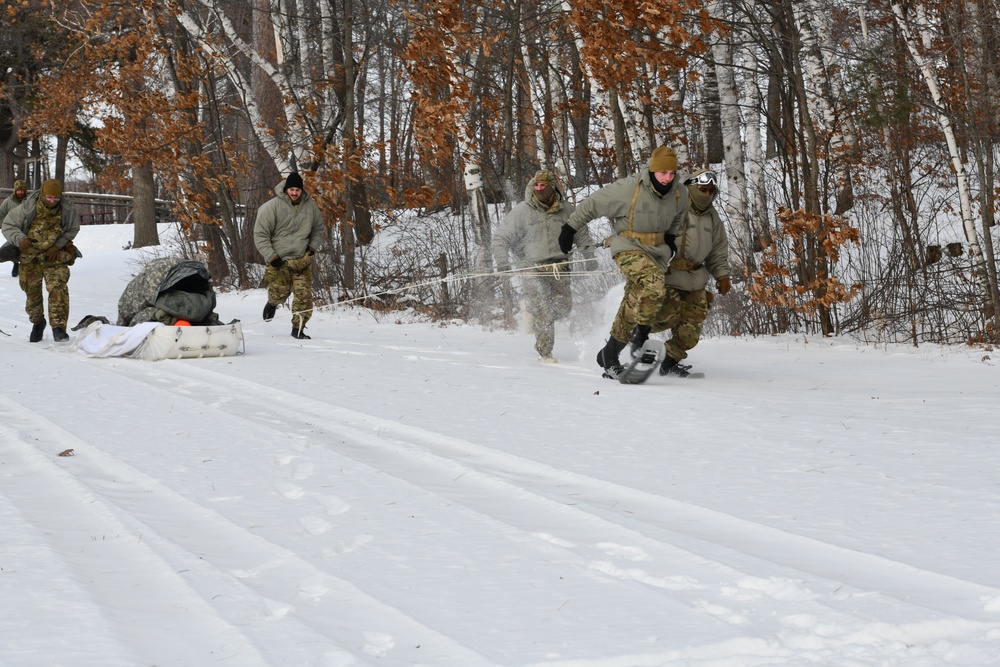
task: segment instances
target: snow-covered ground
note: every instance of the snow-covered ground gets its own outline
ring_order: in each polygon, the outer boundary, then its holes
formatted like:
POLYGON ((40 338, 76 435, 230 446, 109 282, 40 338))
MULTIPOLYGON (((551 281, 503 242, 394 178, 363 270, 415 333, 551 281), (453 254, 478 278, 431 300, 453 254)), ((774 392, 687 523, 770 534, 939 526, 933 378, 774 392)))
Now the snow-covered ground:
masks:
MULTIPOLYGON (((22 295, 4 263, 0 273, 0 374, 0 666, 172 666, 687 667, 1000 665, 1000 372, 991 352, 964 348, 863 347, 851 341, 797 337, 705 339, 690 359, 708 378, 624 386, 601 378, 593 361, 617 302, 608 298, 603 326, 574 339, 561 329, 554 366, 537 364, 529 334, 410 322, 344 307, 318 313, 309 325, 310 342, 291 339, 287 308, 271 323, 260 322, 264 291, 220 295, 218 313, 245 322, 246 355, 230 358, 163 362, 87 358, 50 339, 30 345, 22 295)), ((73 267, 71 325, 88 313, 116 317, 116 301, 136 268, 139 251, 124 251, 129 227, 85 227, 76 241, 86 256, 73 267)))

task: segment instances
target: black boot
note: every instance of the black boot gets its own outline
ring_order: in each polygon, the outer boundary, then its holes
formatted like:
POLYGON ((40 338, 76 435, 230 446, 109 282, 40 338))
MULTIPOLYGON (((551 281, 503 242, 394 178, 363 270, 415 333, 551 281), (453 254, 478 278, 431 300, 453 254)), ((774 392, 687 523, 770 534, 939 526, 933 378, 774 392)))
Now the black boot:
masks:
POLYGON ((44 330, 47 324, 47 323, 44 319, 34 324, 29 337, 29 342, 35 343, 41 341, 43 336, 44 330))
POLYGON ((623 369, 619 361, 620 352, 626 347, 626 343, 621 342, 610 336, 605 346, 597 353, 597 362, 605 371, 602 376, 616 379, 623 369))
POLYGON ((13 268, 12 266, 11 276, 14 277, 18 277, 19 273, 19 263, 17 262, 13 262, 13 268))
POLYGON ((646 342, 648 340, 651 329, 651 325, 637 325, 633 328, 630 346, 630 355, 634 358, 636 357, 639 351, 646 342))
POLYGON ((291 334, 293 338, 307 340, 312 338, 304 332, 304 325, 300 327, 300 326, 293 325, 291 334))
POLYGON ((64 328, 60 327, 53 327, 52 332, 53 338, 55 342, 64 342, 69 340, 69 337, 64 328))
POLYGON ((690 375, 690 365, 680 364, 678 360, 674 359, 668 355, 664 359, 659 370, 659 374, 662 376, 670 375, 678 377, 685 378, 690 375))
POLYGON ((276 306, 268 302, 265 306, 263 310, 263 320, 268 322, 272 320, 276 313, 276 306))

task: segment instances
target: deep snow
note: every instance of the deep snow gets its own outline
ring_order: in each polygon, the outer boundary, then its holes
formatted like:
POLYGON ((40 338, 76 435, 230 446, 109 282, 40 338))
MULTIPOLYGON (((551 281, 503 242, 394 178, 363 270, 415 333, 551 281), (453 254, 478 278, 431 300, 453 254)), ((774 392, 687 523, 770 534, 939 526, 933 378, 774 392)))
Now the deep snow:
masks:
MULTIPOLYGON (((271 323, 260 322, 264 291, 220 294, 218 313, 244 321, 247 354, 232 358, 158 362, 87 358, 50 339, 30 345, 22 295, 4 263, 0 271, 0 371, 0 666, 423 665, 432 667, 873 666, 1000 665, 1000 454, 996 424, 1000 377, 992 352, 971 348, 864 346, 849 340, 794 337, 705 339, 689 360, 709 376, 698 381, 658 378, 638 388, 601 379, 592 359, 610 326, 617 295, 606 298, 602 326, 575 336, 560 328, 556 366, 537 364, 529 334, 429 323, 340 306, 317 314, 308 328, 312 341, 292 340, 287 308, 271 323)), ((84 227, 76 241, 86 256, 73 267, 71 325, 87 313, 115 317, 117 300, 143 253, 124 250, 131 227, 84 227)))

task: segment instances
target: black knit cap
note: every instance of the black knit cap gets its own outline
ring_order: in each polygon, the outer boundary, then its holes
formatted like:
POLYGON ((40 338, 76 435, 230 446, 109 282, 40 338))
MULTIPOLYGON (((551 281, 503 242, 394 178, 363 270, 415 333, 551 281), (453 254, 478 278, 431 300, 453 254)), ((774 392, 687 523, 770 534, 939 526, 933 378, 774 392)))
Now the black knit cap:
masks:
POLYGON ((304 184, 302 179, 300 175, 296 172, 291 172, 286 179, 283 191, 287 191, 290 187, 302 189, 304 184))

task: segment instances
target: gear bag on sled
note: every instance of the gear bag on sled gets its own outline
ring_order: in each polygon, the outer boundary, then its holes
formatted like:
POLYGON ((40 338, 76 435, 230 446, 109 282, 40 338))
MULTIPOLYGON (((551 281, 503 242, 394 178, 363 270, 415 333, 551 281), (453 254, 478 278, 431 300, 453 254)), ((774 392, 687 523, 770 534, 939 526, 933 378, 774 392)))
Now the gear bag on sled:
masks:
POLYGON ((242 353, 244 346, 242 326, 238 319, 224 325, 215 311, 216 297, 207 268, 200 261, 169 258, 151 260, 126 287, 118 301, 118 317, 116 325, 111 325, 106 317, 86 316, 73 330, 85 329, 73 344, 73 349, 92 356, 125 356, 151 360, 230 356, 242 353))

